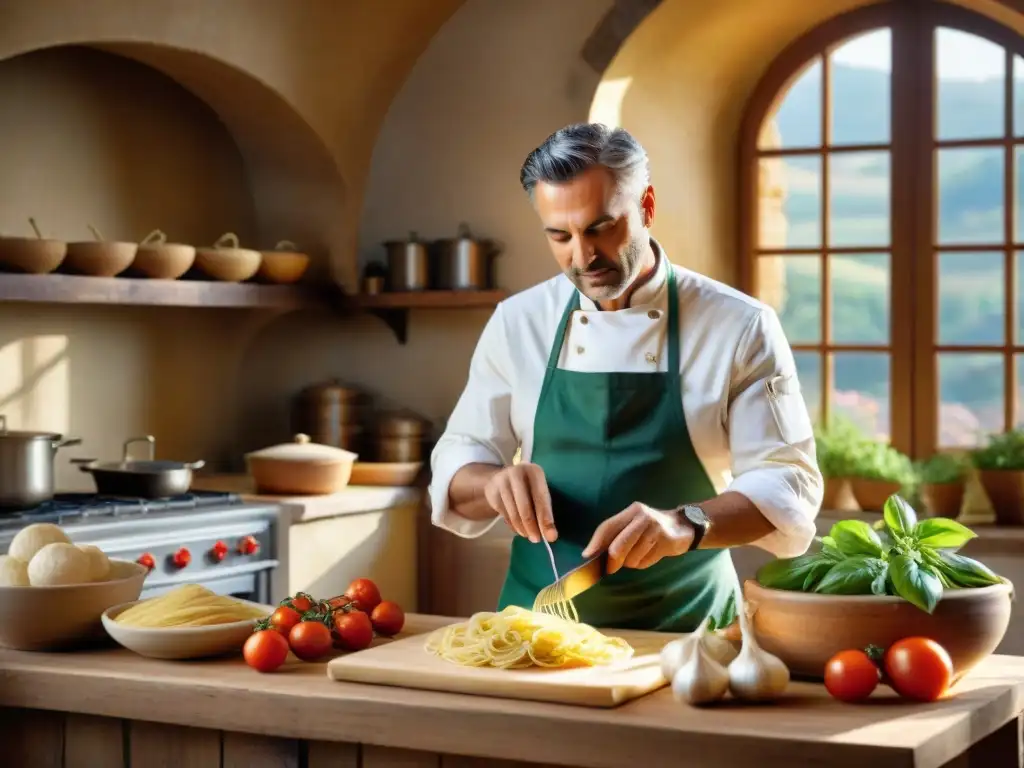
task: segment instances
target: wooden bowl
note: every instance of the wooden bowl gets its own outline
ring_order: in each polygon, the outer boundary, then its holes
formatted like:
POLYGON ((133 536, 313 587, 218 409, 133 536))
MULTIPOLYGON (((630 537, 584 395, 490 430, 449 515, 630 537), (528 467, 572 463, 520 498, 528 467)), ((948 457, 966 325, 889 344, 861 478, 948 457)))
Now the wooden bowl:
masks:
POLYGON ((181 277, 192 267, 196 256, 196 249, 190 245, 166 242, 166 236, 161 230, 154 230, 139 244, 135 259, 132 265, 132 271, 146 278, 172 280, 181 277))
POLYGON ((64 265, 70 271, 78 274, 99 277, 114 277, 130 267, 135 258, 138 247, 136 243, 102 241, 82 241, 68 244, 64 265))
POLYGON ((933 613, 928 614, 899 597, 827 595, 765 588, 752 579, 744 583, 745 598, 754 611, 752 623, 759 643, 786 663, 794 675, 816 679, 822 679, 825 663, 838 651, 875 645, 884 648, 908 636, 927 636, 940 643, 950 653, 957 679, 994 652, 1006 633, 1010 619, 1013 590, 1010 585, 1000 584, 981 588, 946 591, 933 613))
POLYGON ((218 240, 213 248, 197 248, 195 256, 195 267, 212 280, 227 282, 240 282, 252 278, 259 270, 263 255, 258 251, 238 247, 238 238, 232 233, 227 233, 218 240))
MULTIPOLYGON (((246 640, 253 632, 254 619, 215 625, 195 627, 144 628, 125 626, 114 620, 121 613, 142 601, 135 600, 108 608, 102 615, 102 626, 117 643, 138 654, 150 658, 172 660, 202 658, 240 652, 246 640)), ((268 616, 274 611, 274 607, 243 600, 238 601, 265 611, 268 616)))
POLYGON ((104 637, 101 616, 110 606, 139 599, 148 570, 135 562, 110 559, 111 571, 109 580, 70 586, 46 587, 37 586, 19 587, 0 587, 0 646, 17 650, 32 651, 56 650, 75 646, 104 637))
POLYGON ((59 267, 66 257, 67 245, 64 241, 37 238, 5 237, 0 239, 0 270, 34 274, 50 274, 59 267))
POLYGON ((262 260, 256 276, 259 281, 274 284, 291 284, 296 282, 307 272, 310 262, 310 257, 297 251, 295 245, 288 241, 281 241, 276 245, 275 250, 262 252, 262 260))

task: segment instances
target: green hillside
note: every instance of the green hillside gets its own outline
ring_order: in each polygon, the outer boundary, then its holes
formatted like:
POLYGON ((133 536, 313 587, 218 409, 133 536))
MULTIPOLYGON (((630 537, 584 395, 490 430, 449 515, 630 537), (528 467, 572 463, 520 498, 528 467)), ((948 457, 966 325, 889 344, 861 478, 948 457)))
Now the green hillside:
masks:
MULTIPOLYGON (((939 157, 939 238, 942 243, 1000 242, 1003 234, 1003 161, 1001 148, 945 150, 939 157)), ((1003 343, 1002 255, 995 251, 971 254, 945 254, 940 262, 939 340, 950 344, 1003 343)), ((874 153, 832 159, 832 245, 887 247, 889 237, 888 154, 874 153)), ((887 255, 832 257, 833 340, 848 343, 885 343, 889 336, 889 268, 887 255)), ((840 65, 833 67, 834 98, 833 143, 862 144, 888 141, 889 75, 883 72, 840 65)), ((1003 118, 1003 85, 1001 79, 982 82, 941 81, 938 136, 952 138, 982 138, 1000 134, 1003 118)), ((790 256, 786 264, 786 296, 779 315, 793 344, 820 341, 820 273, 817 260, 790 256)), ((961 404, 977 412, 1001 407, 1001 363, 993 357, 967 356, 941 368, 942 402, 961 404)), ((818 171, 811 159, 792 159, 786 165, 786 212, 790 246, 820 247, 818 171)), ((777 117, 783 147, 807 146, 819 143, 820 72, 811 71, 797 83, 784 100, 777 117)), ((880 400, 887 400, 888 363, 882 356, 852 355, 836 360, 836 383, 839 390, 856 391, 880 400)), ((810 356, 798 356, 809 400, 820 387, 820 374, 810 356)), ((1024 106, 1024 84, 1019 84, 1016 102, 1024 106)), ((1017 107, 1018 125, 1024 126, 1024 108, 1017 107)), ((1023 155, 1017 165, 1024 178, 1023 155)))

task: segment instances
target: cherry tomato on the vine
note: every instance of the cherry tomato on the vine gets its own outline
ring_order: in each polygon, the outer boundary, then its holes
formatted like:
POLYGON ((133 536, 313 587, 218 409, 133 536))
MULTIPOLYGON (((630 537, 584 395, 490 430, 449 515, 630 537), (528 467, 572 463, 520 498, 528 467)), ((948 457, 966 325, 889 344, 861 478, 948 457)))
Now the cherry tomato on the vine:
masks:
POLYGON ((880 669, 865 651, 857 650, 845 650, 834 655, 826 664, 824 672, 824 683, 827 690, 834 698, 847 702, 861 701, 871 695, 880 681, 880 669))

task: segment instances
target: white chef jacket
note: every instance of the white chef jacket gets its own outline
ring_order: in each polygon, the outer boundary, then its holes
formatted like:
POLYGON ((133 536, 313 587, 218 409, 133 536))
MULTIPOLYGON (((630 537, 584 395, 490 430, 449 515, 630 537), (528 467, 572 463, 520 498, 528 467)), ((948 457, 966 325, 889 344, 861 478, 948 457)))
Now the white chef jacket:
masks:
MULTIPOLYGON (((667 369, 667 269, 674 269, 679 302, 683 410, 694 449, 717 492, 737 491, 751 500, 776 530, 752 544, 783 558, 805 553, 816 533, 814 521, 822 500, 823 480, 817 465, 812 424, 800 391, 792 352, 775 312, 770 307, 722 283, 670 263, 652 239, 658 261, 654 277, 635 290, 629 309, 602 311, 584 295, 567 328, 558 368, 586 372, 653 372, 667 369)), ((499 519, 472 521, 449 510, 448 489, 455 473, 470 462, 508 466, 520 446, 522 462, 531 460, 534 421, 549 354, 562 313, 576 288, 563 274, 500 302, 484 329, 471 360, 468 382, 431 457, 432 479, 429 491, 433 524, 469 539, 483 534, 499 519)), ((704 500, 680 499, 679 504, 704 500)))

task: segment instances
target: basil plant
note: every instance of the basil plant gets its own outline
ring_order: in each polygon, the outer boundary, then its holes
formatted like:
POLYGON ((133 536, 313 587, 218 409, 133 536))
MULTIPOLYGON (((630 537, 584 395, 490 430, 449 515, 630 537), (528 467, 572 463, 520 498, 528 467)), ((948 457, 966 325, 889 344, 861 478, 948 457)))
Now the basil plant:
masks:
POLYGON ((919 521, 913 508, 899 495, 892 495, 886 502, 882 521, 874 526, 859 520, 836 521, 827 536, 819 538, 820 550, 796 557, 776 560, 765 565, 757 573, 757 580, 762 586, 775 589, 837 595, 885 595, 901 597, 927 613, 933 612, 945 590, 983 587, 1007 581, 979 562, 958 553, 960 548, 977 535, 956 520, 945 518, 928 518, 919 521))

